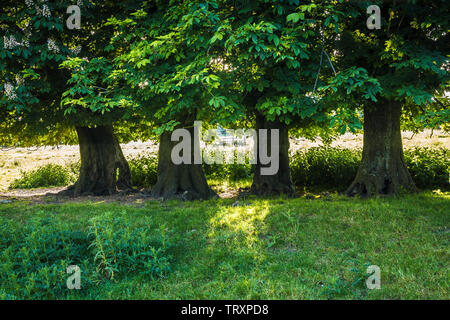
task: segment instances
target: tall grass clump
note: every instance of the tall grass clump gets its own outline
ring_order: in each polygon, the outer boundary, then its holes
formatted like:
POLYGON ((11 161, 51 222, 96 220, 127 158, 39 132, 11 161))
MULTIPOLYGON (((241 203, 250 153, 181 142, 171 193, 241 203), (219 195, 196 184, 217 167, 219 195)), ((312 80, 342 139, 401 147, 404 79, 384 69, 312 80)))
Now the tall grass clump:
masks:
POLYGON ((314 147, 306 150, 297 151, 290 159, 291 172, 293 183, 297 186, 316 187, 343 190, 350 185, 356 174, 361 158, 361 152, 357 150, 344 149, 329 147, 314 147))
POLYGON ((10 184, 9 189, 26 189, 48 187, 52 187, 65 186, 75 182, 77 178, 78 174, 76 170, 76 164, 72 164, 65 166, 57 164, 52 164, 50 163, 30 171, 21 171, 20 177, 16 179, 10 184))
POLYGON ((227 146, 214 149, 214 145, 210 145, 204 148, 204 158, 210 158, 211 162, 217 155, 223 162, 222 164, 214 163, 207 164, 204 160, 203 167, 205 174, 208 179, 221 179, 231 181, 237 181, 250 178, 252 177, 252 166, 250 163, 249 155, 253 149, 246 147, 233 147, 227 146), (244 158, 244 164, 238 164, 238 155, 244 158), (220 151, 220 155, 215 154, 220 151))

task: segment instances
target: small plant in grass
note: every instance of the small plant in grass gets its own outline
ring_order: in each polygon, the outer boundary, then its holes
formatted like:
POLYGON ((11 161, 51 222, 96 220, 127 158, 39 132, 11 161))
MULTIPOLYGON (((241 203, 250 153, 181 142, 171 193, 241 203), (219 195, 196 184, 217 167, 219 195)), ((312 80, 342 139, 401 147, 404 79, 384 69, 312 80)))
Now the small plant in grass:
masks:
POLYGON ((355 260, 351 260, 348 262, 352 265, 348 270, 348 275, 337 277, 335 277, 328 281, 328 282, 321 293, 329 299, 349 298, 360 299, 367 297, 367 292, 366 279, 370 276, 366 273, 367 267, 371 265, 370 263, 365 263, 363 264, 355 260))
POLYGON ((106 213, 106 214, 92 218, 89 233, 93 240, 90 247, 94 255, 97 273, 110 279, 114 279, 118 276, 123 276, 131 272, 140 273, 150 277, 163 277, 171 271, 168 254, 167 256, 168 245, 166 232, 163 227, 156 233, 145 226, 136 227, 132 225, 131 219, 124 213, 118 215, 116 214, 106 213))

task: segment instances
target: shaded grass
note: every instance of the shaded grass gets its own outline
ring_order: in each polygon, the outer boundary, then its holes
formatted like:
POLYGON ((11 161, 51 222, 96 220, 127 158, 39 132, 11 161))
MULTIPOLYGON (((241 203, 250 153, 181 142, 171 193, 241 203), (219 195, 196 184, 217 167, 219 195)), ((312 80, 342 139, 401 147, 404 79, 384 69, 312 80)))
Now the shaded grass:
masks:
POLYGON ((244 200, 225 199, 189 202, 172 201, 164 202, 155 201, 125 205, 97 202, 31 205, 25 202, 0 205, 0 220, 12 219, 18 222, 18 228, 39 212, 82 229, 87 228, 89 219, 107 212, 118 214, 124 212, 138 225, 143 221, 151 228, 167 228, 174 244, 171 253, 173 257, 173 272, 163 279, 151 279, 139 274, 131 274, 119 280, 101 284, 86 296, 90 298, 131 299, 449 299, 449 230, 450 194, 423 193, 415 195, 364 200, 352 199, 334 195, 312 199, 303 198, 294 199, 276 198, 258 199, 250 197, 244 200), (365 269, 370 263, 381 267, 381 290, 367 290, 365 284, 365 269))

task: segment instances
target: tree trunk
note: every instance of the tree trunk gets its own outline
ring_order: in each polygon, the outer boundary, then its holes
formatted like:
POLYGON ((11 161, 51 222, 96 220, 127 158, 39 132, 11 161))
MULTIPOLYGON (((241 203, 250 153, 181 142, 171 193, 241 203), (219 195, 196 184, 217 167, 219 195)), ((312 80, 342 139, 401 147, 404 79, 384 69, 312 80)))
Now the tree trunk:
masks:
POLYGON ((263 115, 257 115, 256 120, 257 132, 258 136, 257 141, 258 145, 257 154, 257 162, 254 166, 253 182, 251 188, 251 193, 259 195, 276 195, 285 194, 289 196, 295 196, 295 189, 291 177, 289 162, 289 140, 288 129, 286 125, 278 121, 274 122, 267 121, 263 115), (270 129, 279 129, 279 167, 277 172, 272 175, 261 175, 261 168, 266 168, 270 166, 270 164, 261 164, 261 150, 262 142, 259 138, 259 133, 260 129, 267 129, 267 151, 271 155, 274 141, 271 141, 271 136, 270 129))
POLYGON ((120 190, 133 190, 131 179, 131 171, 128 162, 124 156, 118 140, 115 134, 113 132, 114 143, 116 155, 116 167, 119 171, 117 179, 117 188, 120 190))
POLYGON ((119 142, 114 134, 112 126, 108 126, 97 126, 96 128, 80 127, 76 127, 79 142, 81 165, 79 177, 76 183, 72 186, 68 188, 66 194, 74 196, 87 195, 110 195, 120 190, 132 191, 130 169, 121 149, 119 142), (117 169, 119 169, 119 175, 117 175, 117 169))
POLYGON ((384 195, 394 194, 404 191, 416 191, 417 189, 409 173, 404 160, 400 126, 401 106, 401 102, 381 100, 378 104, 366 107, 364 110, 364 135, 362 160, 355 179, 346 192, 349 196, 359 195, 361 196, 384 195))
POLYGON ((175 141, 171 141, 171 133, 167 132, 163 133, 160 138, 160 142, 158 154, 158 164, 157 181, 152 190, 152 196, 165 199, 174 198, 179 198, 186 200, 207 199, 217 196, 215 192, 209 187, 201 164, 194 164, 194 130, 191 128, 187 130, 191 133, 191 164, 174 164, 171 158, 172 148, 180 142, 175 141))

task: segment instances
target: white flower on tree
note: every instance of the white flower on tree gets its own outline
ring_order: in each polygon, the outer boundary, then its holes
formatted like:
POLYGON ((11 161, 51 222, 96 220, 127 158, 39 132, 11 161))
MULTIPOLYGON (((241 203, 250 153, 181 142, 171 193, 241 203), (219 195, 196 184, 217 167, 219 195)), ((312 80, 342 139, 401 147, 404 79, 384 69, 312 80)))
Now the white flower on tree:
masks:
POLYGON ((71 48, 71 52, 72 54, 77 56, 81 51, 82 47, 83 46, 78 46, 76 47, 72 49, 71 48))
POLYGON ((29 45, 28 39, 21 42, 18 42, 12 34, 9 38, 6 36, 3 37, 4 44, 4 48, 7 49, 13 49, 18 46, 23 46, 28 47, 29 45))
POLYGON ((28 8, 31 8, 34 4, 35 3, 31 0, 25 0, 25 2, 28 8))
POLYGON ((17 96, 15 92, 14 87, 11 83, 7 82, 4 86, 5 91, 5 95, 9 98, 7 99, 13 100, 17 98, 17 96))
POLYGON ((43 5, 42 9, 40 9, 40 8, 36 6, 36 10, 38 15, 48 18, 52 15, 51 14, 49 7, 47 5, 43 5))
POLYGON ((60 51, 60 50, 53 39, 48 39, 48 43, 47 41, 48 46, 48 50, 55 53, 59 53, 60 51))

